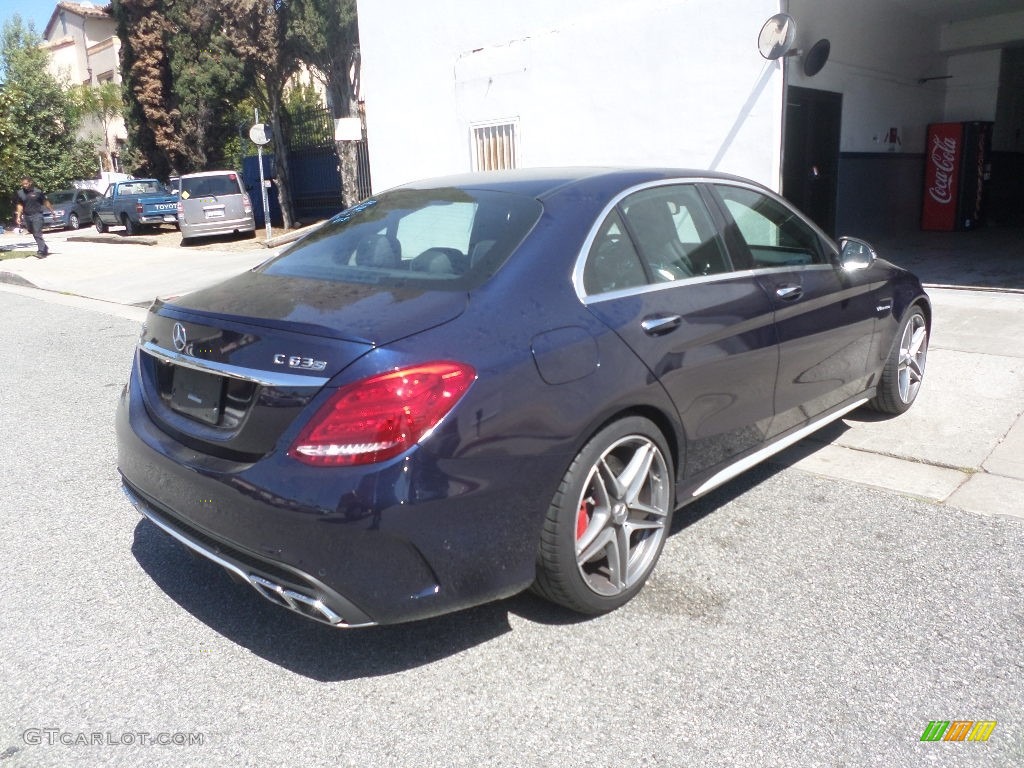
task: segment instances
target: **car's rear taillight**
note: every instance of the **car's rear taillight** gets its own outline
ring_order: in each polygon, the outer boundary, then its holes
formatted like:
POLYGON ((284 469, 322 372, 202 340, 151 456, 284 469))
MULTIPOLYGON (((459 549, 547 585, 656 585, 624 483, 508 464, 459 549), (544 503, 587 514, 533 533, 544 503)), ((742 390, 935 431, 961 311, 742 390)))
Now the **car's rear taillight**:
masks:
POLYGON ((244 213, 248 214, 252 213, 252 206, 250 196, 246 193, 242 197, 243 201, 244 213))
POLYGON ((288 455, 305 463, 318 466, 347 466, 369 464, 397 456, 424 438, 456 404, 475 379, 475 369, 465 364, 448 361, 438 361, 373 376, 341 388, 319 410, 290 447, 288 455))
POLYGON ((135 209, 137 213, 141 216, 143 214, 144 208, 142 204, 140 203, 136 203, 135 209))

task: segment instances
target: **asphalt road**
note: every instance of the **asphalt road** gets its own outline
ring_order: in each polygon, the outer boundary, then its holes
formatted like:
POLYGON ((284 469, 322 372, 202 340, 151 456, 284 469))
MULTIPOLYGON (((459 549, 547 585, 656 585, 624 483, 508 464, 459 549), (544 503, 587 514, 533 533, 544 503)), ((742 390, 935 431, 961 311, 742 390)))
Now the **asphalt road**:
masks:
POLYGON ((528 595, 428 622, 347 632, 322 627, 273 606, 204 562, 195 560, 135 513, 118 489, 112 419, 139 327, 130 319, 0 291, 0 559, 5 564, 0 621, 0 765, 7 766, 820 766, 1024 766, 1024 528, 1017 519, 981 516, 791 469, 762 466, 681 512, 652 581, 636 600, 617 613, 587 621, 571 617, 528 595), (995 720, 998 724, 987 743, 920 742, 930 720, 995 720))

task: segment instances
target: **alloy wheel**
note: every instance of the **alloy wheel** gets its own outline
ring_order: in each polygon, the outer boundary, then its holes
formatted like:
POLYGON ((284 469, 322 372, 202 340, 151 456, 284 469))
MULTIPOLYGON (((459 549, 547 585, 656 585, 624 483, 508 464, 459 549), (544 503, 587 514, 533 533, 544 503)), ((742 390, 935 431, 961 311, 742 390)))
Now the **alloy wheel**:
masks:
POLYGON ((619 440, 609 447, 590 470, 577 506, 576 535, 576 554, 577 566, 587 586, 601 596, 616 596, 646 578, 653 561, 659 554, 670 510, 670 479, 665 458, 658 446, 648 438, 640 435, 630 435, 619 440))
POLYGON ((923 381, 928 346, 927 331, 924 318, 919 314, 915 314, 905 328, 900 343, 900 353, 898 371, 898 382, 899 396, 904 403, 911 403, 916 397, 923 381))

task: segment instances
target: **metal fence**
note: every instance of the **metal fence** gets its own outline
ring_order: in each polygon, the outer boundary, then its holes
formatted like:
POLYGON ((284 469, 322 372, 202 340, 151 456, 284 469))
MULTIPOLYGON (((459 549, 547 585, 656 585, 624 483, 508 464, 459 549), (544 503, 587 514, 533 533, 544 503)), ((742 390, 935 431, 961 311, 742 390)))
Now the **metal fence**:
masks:
MULTIPOLYGON (((343 208, 338 152, 334 138, 334 119, 327 108, 307 108, 289 115, 286 130, 289 137, 289 165, 291 172, 291 193, 294 215, 298 220, 324 218, 335 214, 343 208)), ((356 186, 359 199, 369 197, 371 193, 369 158, 366 139, 356 143, 357 171, 356 186)), ((247 182, 259 178, 259 163, 255 155, 243 159, 243 173, 247 182)), ((281 221, 275 186, 271 187, 271 221, 281 221)), ((273 154, 264 153, 264 166, 268 178, 273 178, 273 154)), ((263 218, 261 209, 257 218, 263 218)))

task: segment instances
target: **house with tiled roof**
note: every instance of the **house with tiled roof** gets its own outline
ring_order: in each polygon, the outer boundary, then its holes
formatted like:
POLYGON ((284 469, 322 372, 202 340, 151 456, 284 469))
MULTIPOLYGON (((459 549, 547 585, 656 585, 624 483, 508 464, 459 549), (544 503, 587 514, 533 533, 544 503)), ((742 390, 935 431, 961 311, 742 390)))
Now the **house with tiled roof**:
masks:
MULTIPOLYGON (((120 43, 109 4, 101 6, 88 2, 63 2, 57 3, 43 32, 43 48, 50 54, 50 70, 57 77, 73 85, 98 86, 105 83, 121 84, 119 59, 120 43)), ((127 137, 123 119, 117 117, 104 127, 98 120, 87 120, 82 129, 83 138, 99 136, 97 152, 107 171, 119 171, 118 157, 127 137)))

